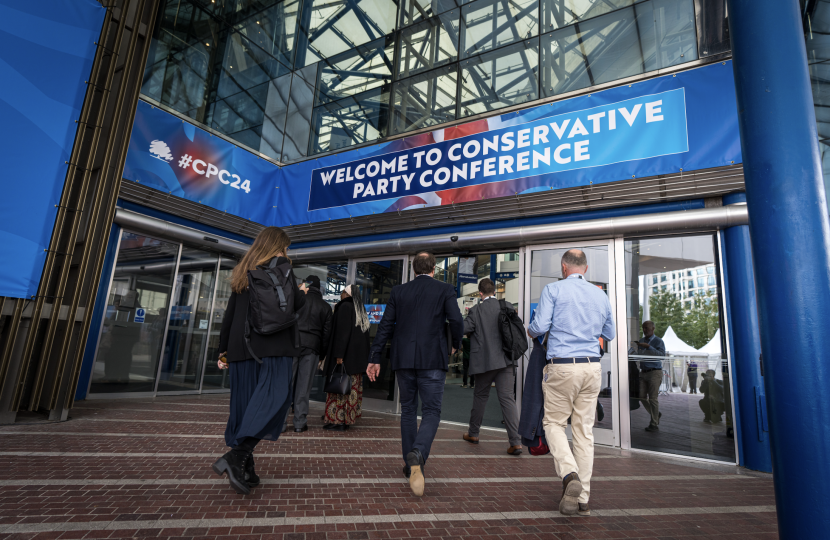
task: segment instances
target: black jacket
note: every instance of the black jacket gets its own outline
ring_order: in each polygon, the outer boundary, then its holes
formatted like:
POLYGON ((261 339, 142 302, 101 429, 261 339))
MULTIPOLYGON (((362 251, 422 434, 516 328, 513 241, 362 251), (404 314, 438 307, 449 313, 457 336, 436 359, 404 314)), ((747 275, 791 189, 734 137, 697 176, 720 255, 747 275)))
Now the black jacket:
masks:
POLYGON ((300 355, 314 354, 324 356, 327 350, 330 337, 332 321, 332 308, 322 297, 321 291, 315 287, 310 287, 305 295, 305 304, 298 313, 299 317, 298 323, 300 334, 300 355))
POLYGON ((327 376, 333 371, 337 358, 343 358, 346 373, 350 375, 365 373, 368 363, 370 338, 369 331, 363 332, 360 327, 355 325, 356 317, 353 297, 348 297, 336 305, 334 310, 330 344, 327 353, 325 372, 327 376))
MULTIPOLYGON (((219 353, 227 351, 227 358, 229 362, 253 359, 246 346, 244 338, 245 321, 247 317, 249 302, 249 295, 247 290, 241 293, 232 292, 225 313, 220 332, 219 353)), ((266 357, 298 357, 300 350, 295 345, 295 326, 272 335, 261 335, 251 332, 251 341, 252 349, 260 359, 266 357)), ((294 311, 298 312, 305 303, 305 295, 298 289, 294 295, 294 311)), ((297 283, 292 269, 288 278, 293 283, 297 283)), ((277 265, 288 261, 280 256, 277 265)))
POLYGON ((372 363, 380 363, 380 356, 388 339, 392 339, 391 357, 393 370, 406 369, 448 369, 449 348, 447 342, 446 322, 449 321, 452 345, 456 349, 460 348, 464 323, 458 306, 454 287, 424 274, 407 283, 393 287, 371 350, 372 363))

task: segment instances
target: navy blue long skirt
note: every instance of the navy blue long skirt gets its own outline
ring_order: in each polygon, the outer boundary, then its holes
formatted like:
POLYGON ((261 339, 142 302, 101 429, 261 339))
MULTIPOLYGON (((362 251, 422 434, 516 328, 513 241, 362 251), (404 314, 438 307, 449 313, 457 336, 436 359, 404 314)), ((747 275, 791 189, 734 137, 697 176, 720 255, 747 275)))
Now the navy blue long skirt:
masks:
POLYGON ((229 363, 231 392, 230 403, 230 413, 225 433, 226 446, 234 447, 247 437, 276 441, 279 437, 291 402, 291 390, 293 357, 264 357, 262 365, 252 359, 229 363))

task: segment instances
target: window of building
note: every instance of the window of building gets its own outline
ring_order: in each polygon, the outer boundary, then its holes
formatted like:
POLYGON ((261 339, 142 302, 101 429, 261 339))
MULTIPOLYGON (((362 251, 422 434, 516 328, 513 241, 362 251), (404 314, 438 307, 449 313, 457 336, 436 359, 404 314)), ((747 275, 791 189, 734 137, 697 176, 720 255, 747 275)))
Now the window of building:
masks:
POLYGON ((534 38, 530 40, 467 59, 461 62, 461 100, 459 106, 460 117, 473 115, 538 99, 538 80, 536 67, 538 63, 538 39, 534 38))
POLYGON ((538 21, 538 11, 539 5, 537 0, 515 0, 508 2, 501 0, 477 0, 462 7, 462 18, 461 47, 463 59, 473 56, 538 35, 539 28, 538 21))
POLYGON ((704 278, 702 277, 698 277, 697 280, 697 286, 700 287, 704 287, 704 278))
POLYGON ((343 3, 324 0, 265 0, 241 3, 207 3, 194 0, 162 0, 142 85, 143 99, 172 109, 204 127, 227 136, 246 149, 286 163, 471 116, 698 59, 698 41, 713 55, 728 43, 723 0, 697 1, 700 21, 708 21, 704 38, 696 38, 694 0, 518 0, 507 3, 495 0, 356 0, 343 3))

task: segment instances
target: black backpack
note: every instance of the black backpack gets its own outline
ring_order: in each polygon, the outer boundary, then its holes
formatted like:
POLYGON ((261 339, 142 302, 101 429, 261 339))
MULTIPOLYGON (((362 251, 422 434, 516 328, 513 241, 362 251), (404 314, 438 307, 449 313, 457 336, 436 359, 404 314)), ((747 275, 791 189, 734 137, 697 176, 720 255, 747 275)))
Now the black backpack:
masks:
POLYGON ((502 348, 506 356, 513 362, 524 355, 528 348, 525 328, 523 322, 516 312, 516 311, 507 307, 507 303, 503 300, 499 300, 500 308, 498 319, 498 323, 502 344, 502 348))
POLYGON ((298 341, 298 330, 297 325, 298 315, 294 310, 294 296, 297 292, 297 288, 293 278, 291 264, 287 262, 278 265, 276 256, 270 262, 267 267, 261 266, 247 272, 248 284, 249 304, 245 327, 245 342, 249 352, 259 363, 263 362, 252 350, 250 339, 251 331, 261 335, 271 335, 294 326, 295 330, 295 347, 298 341))

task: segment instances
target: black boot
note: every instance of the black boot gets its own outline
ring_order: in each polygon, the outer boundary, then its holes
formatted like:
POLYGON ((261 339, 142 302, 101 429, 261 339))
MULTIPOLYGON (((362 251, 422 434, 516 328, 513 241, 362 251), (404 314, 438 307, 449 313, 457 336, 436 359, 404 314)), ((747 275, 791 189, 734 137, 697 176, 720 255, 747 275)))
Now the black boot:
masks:
POLYGON ((247 465, 245 471, 245 479, 248 484, 251 488, 257 487, 260 483, 260 478, 256 475, 254 467, 254 460, 252 454, 247 462, 247 465))
POLYGON ((232 450, 225 454, 214 463, 212 467, 215 473, 221 476, 227 472, 229 482, 231 486, 237 493, 245 495, 250 494, 250 487, 245 480, 245 472, 250 460, 251 455, 243 451, 236 450, 232 450))

